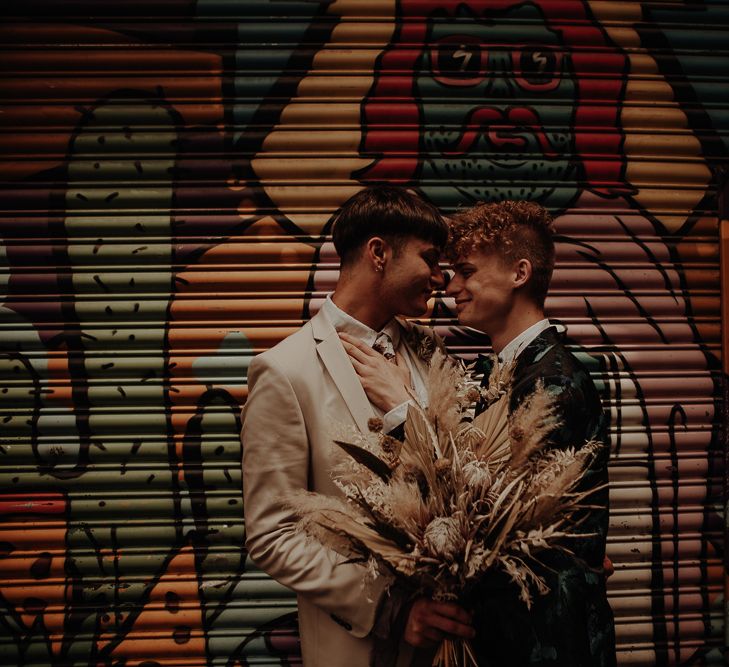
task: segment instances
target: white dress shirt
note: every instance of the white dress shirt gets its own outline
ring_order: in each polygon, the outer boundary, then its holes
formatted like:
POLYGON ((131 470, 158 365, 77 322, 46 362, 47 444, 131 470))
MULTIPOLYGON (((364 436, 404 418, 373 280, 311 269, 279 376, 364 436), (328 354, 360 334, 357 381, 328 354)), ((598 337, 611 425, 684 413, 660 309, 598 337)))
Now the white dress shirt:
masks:
MULTIPOLYGON (((407 345, 400 346, 402 330, 402 325, 394 318, 387 323, 379 333, 356 319, 338 307, 328 295, 322 307, 328 319, 336 331, 347 333, 371 347, 380 333, 385 333, 389 335, 392 341, 394 351, 403 358, 410 372, 412 386, 419 401, 422 405, 427 405, 427 393, 424 379, 420 374, 418 367, 411 358, 411 352, 407 345)), ((383 432, 387 433, 401 424, 406 420, 408 406, 412 403, 410 399, 385 413, 372 403, 372 407, 376 414, 383 418, 383 432)))
POLYGON ((549 319, 542 319, 519 334, 506 345, 497 356, 498 360, 500 364, 511 364, 531 342, 545 330, 551 326, 549 319))

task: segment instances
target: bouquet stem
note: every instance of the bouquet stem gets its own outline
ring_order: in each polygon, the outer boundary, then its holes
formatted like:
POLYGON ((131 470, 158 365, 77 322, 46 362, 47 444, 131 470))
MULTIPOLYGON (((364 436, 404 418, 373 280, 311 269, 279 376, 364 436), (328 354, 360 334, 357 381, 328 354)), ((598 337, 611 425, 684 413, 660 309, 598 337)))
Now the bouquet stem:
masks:
POLYGON ((472 648, 468 640, 459 640, 445 639, 440 645, 435 655, 432 665, 434 667, 478 667, 478 663, 472 648))

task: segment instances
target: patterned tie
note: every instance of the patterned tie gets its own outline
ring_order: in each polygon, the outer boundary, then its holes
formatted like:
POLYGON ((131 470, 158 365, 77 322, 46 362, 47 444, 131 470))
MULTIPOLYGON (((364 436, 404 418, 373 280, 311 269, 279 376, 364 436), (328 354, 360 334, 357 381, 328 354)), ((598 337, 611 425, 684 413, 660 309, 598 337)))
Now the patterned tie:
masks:
POLYGON ((386 332, 380 332, 372 346, 374 350, 380 353, 388 360, 394 359, 395 353, 391 337, 386 332))

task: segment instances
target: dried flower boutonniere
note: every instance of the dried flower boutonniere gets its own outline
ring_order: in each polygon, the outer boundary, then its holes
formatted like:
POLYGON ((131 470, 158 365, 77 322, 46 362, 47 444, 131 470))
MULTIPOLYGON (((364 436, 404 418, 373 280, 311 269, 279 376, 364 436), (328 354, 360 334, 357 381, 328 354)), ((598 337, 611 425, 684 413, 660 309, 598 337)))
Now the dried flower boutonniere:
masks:
POLYGON ((433 335, 430 335, 424 331, 412 325, 406 325, 406 329, 404 337, 409 346, 414 352, 419 359, 426 363, 430 363, 435 352, 439 347, 433 335))

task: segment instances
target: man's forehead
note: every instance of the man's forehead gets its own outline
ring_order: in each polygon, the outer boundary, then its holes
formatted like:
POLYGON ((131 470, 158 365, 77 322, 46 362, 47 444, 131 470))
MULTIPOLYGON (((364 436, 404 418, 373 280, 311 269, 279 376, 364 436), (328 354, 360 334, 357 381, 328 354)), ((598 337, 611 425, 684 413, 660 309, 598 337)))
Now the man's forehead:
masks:
POLYGON ((453 267, 457 269, 462 266, 471 265, 476 265, 490 261, 490 260, 498 255, 493 248, 476 247, 459 255, 453 260, 453 267))
POLYGON ((406 244, 411 246, 419 252, 427 253, 432 252, 440 254, 441 249, 432 241, 413 236, 414 237, 407 237, 406 244))

